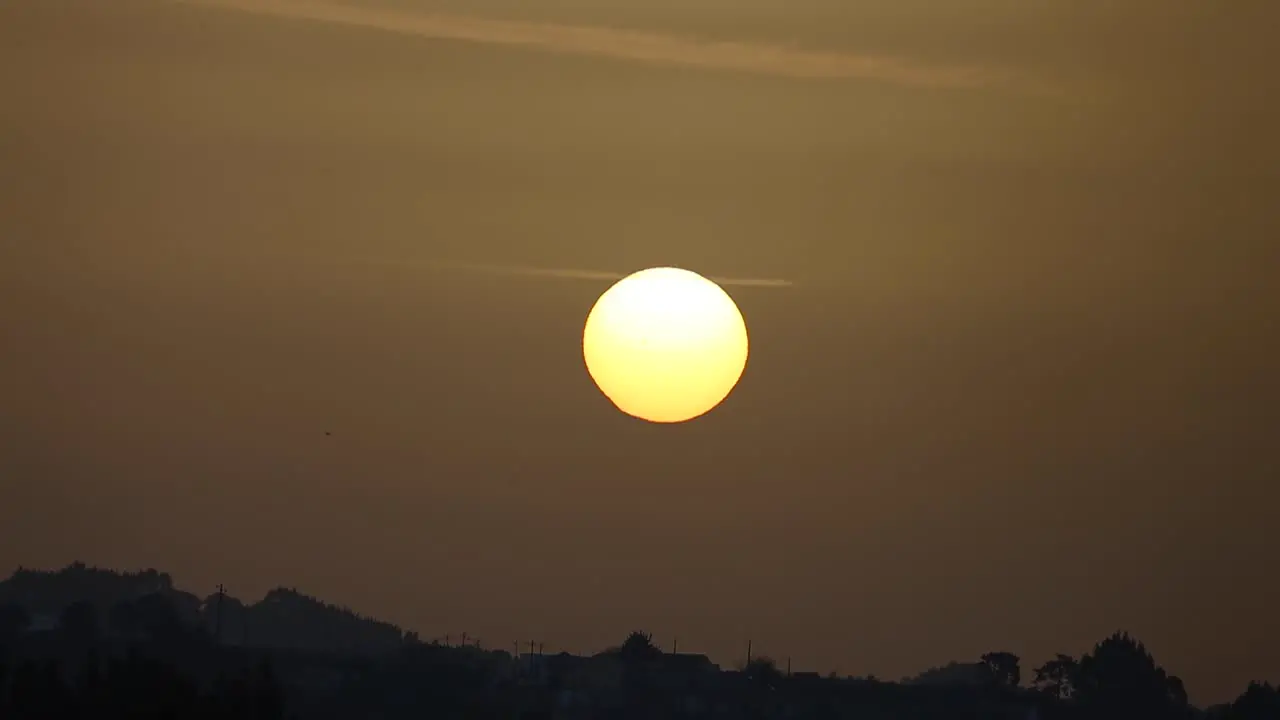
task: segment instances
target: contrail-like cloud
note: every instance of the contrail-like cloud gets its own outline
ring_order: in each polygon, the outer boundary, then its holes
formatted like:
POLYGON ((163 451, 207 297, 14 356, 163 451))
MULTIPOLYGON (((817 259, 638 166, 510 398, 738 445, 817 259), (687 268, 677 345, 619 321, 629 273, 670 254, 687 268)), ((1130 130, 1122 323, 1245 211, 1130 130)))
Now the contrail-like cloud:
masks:
POLYGON ((795 78, 872 80, 902 85, 938 88, 968 89, 1021 84, 1024 90, 1043 91, 1049 88, 1021 83, 1008 73, 982 67, 926 65, 899 58, 838 52, 818 52, 761 43, 707 41, 667 34, 603 27, 501 20, 349 4, 328 0, 175 0, 184 3, 242 11, 272 16, 363 27, 427 38, 521 47, 533 50, 795 78))
MULTIPOLYGON (((326 265, 359 266, 406 270, 413 269, 446 273, 469 273, 556 280, 573 280, 615 283, 642 268, 627 272, 622 272, 593 269, 563 268, 475 263, 440 259, 379 257, 375 256, 352 257, 328 256, 317 254, 270 254, 254 253, 250 255, 220 250, 204 258, 232 259, 242 262, 255 259, 265 259, 277 262, 305 262, 326 265)), ((795 283, 787 279, 754 277, 727 277, 698 273, 719 285, 743 287, 782 288, 794 287, 795 283)))
MULTIPOLYGON (((466 263, 432 263, 434 268, 445 270, 554 279, 604 281, 614 282, 625 278, 629 273, 625 273, 597 270, 493 265, 466 263)), ((720 285, 780 288, 793 286, 792 282, 784 279, 768 278, 750 278, 707 276, 708 279, 720 285)))

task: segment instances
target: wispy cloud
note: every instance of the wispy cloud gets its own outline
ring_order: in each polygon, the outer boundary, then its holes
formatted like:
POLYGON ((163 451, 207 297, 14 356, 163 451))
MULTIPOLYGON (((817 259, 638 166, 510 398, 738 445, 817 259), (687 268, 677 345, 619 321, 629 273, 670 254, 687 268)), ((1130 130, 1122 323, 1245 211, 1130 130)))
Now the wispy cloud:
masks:
MULTIPOLYGON (((816 79, 863 79, 912 86, 956 89, 1019 85, 1011 74, 991 68, 923 64, 900 58, 839 52, 818 52, 761 43, 707 41, 667 34, 602 27, 511 21, 375 7, 324 0, 176 0, 182 2, 282 17, 364 27, 428 38, 522 47, 535 50, 766 75, 816 79)), ((1023 90, 1044 91, 1046 86, 1023 84, 1023 90)))
MULTIPOLYGON (((553 279, 605 281, 612 282, 625 278, 628 273, 583 269, 553 268, 543 268, 527 266, 511 266, 465 263, 452 263, 438 262, 431 265, 437 269, 444 270, 553 279)), ((751 278, 708 276, 710 280, 724 286, 746 286, 779 288, 793 286, 792 282, 784 279, 768 278, 751 278)))
MULTIPOLYGON (((224 248, 204 248, 204 253, 197 257, 188 256, 187 260, 192 262, 229 261, 240 263, 264 260, 279 263, 296 263, 327 266, 359 266, 403 270, 413 270, 446 273, 469 273, 556 280, 573 280, 603 282, 616 282, 643 268, 636 268, 627 272, 593 269, 490 264, 440 259, 407 257, 331 255, 320 253, 282 253, 262 252, 244 253, 224 248)), ((795 283, 787 279, 762 277, 731 277, 700 274, 722 286, 777 288, 795 287, 795 283)))

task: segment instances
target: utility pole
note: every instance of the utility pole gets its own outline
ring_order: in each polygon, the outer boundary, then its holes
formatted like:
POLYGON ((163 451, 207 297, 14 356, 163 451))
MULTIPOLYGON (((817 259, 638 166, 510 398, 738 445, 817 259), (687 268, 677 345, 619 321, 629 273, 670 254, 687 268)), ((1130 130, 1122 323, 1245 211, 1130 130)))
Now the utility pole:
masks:
POLYGON ((788 655, 787 660, 787 675, 789 678, 792 674, 791 667, 791 659, 788 655))
POLYGON ((463 647, 467 646, 467 633, 463 632, 461 637, 461 641, 460 646, 463 647))
POLYGON ((673 639, 672 655, 676 655, 678 651, 678 637, 673 639))
POLYGON ((747 647, 746 664, 750 665, 752 658, 752 643, 749 638, 747 647))
POLYGON ((225 594, 225 588, 221 583, 217 585, 217 597, 215 607, 215 644, 221 644, 221 620, 223 599, 225 594))

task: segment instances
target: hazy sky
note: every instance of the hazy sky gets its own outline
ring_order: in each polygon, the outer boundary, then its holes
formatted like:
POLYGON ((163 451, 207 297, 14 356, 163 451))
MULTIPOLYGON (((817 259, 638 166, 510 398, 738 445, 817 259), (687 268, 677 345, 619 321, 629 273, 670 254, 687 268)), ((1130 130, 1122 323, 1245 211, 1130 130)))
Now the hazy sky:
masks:
POLYGON ((1280 679, 1280 525, 1280 379, 1277 198, 1280 188, 1274 2, 1162 0, 670 0, 100 1, 0 0, 0 568, 86 563, 166 569, 201 594, 220 582, 243 598, 286 584, 434 636, 465 631, 496 647, 531 638, 575 651, 598 650, 640 627, 729 664, 753 647, 804 668, 892 678, 1004 648, 1036 664, 1054 652, 1079 653, 1116 628, 1133 631, 1202 703, 1235 696, 1250 678, 1280 679), (616 272, 673 264, 714 276, 791 280, 792 287, 731 287, 749 325, 753 352, 741 384, 721 408, 686 426, 650 426, 618 413, 589 382, 581 359, 581 325, 607 280, 474 272, 466 264, 616 272))

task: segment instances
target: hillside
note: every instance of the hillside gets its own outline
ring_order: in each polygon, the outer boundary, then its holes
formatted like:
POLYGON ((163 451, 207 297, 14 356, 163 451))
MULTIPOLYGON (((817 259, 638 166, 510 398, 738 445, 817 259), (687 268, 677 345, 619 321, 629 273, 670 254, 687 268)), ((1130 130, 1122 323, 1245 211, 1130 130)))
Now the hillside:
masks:
POLYGON ((170 574, 151 569, 132 572, 91 567, 78 562, 58 570, 45 571, 20 568, 0 584, 0 606, 15 606, 24 609, 34 630, 51 625, 74 603, 86 603, 94 609, 98 624, 110 634, 129 635, 136 612, 129 612, 151 596, 163 597, 185 625, 202 625, 225 644, 269 648, 368 654, 391 650, 415 638, 395 625, 365 617, 349 609, 327 603, 292 588, 276 588, 257 603, 247 604, 232 596, 214 594, 203 598, 175 587, 170 574))

